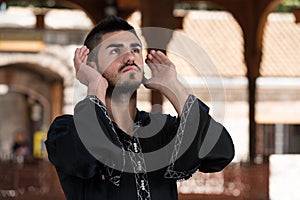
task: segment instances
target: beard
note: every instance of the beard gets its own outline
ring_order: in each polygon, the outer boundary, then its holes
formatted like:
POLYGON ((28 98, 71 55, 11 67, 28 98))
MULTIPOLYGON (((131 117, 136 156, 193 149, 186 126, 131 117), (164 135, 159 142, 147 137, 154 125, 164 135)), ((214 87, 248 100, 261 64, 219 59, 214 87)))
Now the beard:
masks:
POLYGON ((110 97, 123 94, 132 95, 138 89, 142 82, 142 80, 138 80, 135 73, 130 73, 126 80, 120 80, 116 83, 108 78, 107 77, 108 83, 109 86, 108 86, 106 94, 110 97))

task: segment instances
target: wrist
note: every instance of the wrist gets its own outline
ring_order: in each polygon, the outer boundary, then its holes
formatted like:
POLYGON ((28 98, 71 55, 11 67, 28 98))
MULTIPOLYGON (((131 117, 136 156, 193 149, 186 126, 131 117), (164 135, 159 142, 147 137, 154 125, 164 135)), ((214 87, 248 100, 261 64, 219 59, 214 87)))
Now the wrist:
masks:
POLYGON ((161 86, 161 87, 160 91, 167 96, 169 94, 186 94, 188 97, 188 93, 187 90, 181 82, 177 79, 174 80, 166 82, 166 84, 161 86))
POLYGON ((87 95, 90 96, 95 96, 104 103, 105 101, 106 92, 106 88, 104 88, 98 87, 101 85, 100 80, 101 79, 97 79, 96 81, 91 82, 88 84, 88 88, 87 95))
POLYGON ((97 94, 98 81, 93 81, 95 82, 89 82, 87 86, 88 88, 88 95, 94 96, 98 95, 97 94))
POLYGON ((166 96, 173 105, 177 112, 180 117, 181 115, 181 113, 185 103, 188 98, 189 94, 187 90, 183 85, 182 83, 177 80, 178 81, 174 81, 173 84, 170 85, 165 87, 166 88, 162 91, 161 91, 164 96, 166 96))

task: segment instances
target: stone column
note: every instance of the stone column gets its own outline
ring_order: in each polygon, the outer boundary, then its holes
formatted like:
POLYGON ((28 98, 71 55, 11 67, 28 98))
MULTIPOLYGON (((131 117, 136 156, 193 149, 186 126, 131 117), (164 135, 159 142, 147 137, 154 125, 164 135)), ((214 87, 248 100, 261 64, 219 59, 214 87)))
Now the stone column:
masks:
POLYGON ((63 92, 62 94, 63 88, 62 83, 57 81, 51 85, 51 111, 50 118, 51 121, 56 117, 62 114, 63 92))
MULTIPOLYGON (((173 15, 173 8, 174 4, 173 0, 167 0, 163 1, 155 0, 144 0, 140 1, 140 5, 142 16, 142 29, 143 27, 142 33, 145 38, 146 42, 147 42, 148 52, 153 49, 157 49, 161 50, 166 54, 166 49, 169 42, 172 36, 172 31, 176 26, 176 19, 173 15), (170 29, 168 30, 156 32, 161 28, 170 29)), ((161 93, 156 91, 151 91, 151 102, 152 106, 155 105, 162 105, 163 101, 163 97, 161 93)), ((161 108, 155 107, 153 111, 156 112, 162 112, 161 108)))

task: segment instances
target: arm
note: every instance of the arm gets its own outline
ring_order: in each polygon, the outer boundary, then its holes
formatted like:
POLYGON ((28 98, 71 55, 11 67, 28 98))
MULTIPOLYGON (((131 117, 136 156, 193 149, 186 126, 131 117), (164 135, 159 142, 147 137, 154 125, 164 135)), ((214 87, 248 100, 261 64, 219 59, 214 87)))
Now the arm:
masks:
POLYGON ((190 95, 183 109, 183 115, 179 122, 179 127, 176 134, 176 139, 174 147, 169 166, 164 177, 178 180, 189 178, 192 174, 198 170, 202 172, 216 172, 221 170, 231 162, 234 156, 234 146, 231 138, 227 130, 219 123, 214 120, 208 113, 209 109, 204 103, 192 95, 190 95))
POLYGON ((99 161, 107 167, 110 167, 114 164, 121 170, 124 164, 123 161, 123 150, 122 146, 117 139, 115 133, 111 120, 104 104, 107 85, 107 81, 92 67, 88 66, 86 63, 89 50, 84 46, 75 50, 74 64, 78 80, 83 84, 88 86, 88 97, 83 100, 76 105, 74 111, 74 116, 68 115, 57 117, 51 125, 49 129, 46 144, 49 159, 55 167, 64 173, 83 178, 94 176, 96 170, 99 166, 99 161))
POLYGON ((64 115, 56 118, 51 125, 48 131, 47 139, 45 142, 46 148, 48 153, 48 157, 51 163, 59 170, 63 171, 64 173, 82 178, 92 177, 95 173, 98 167, 98 163, 96 159, 89 153, 80 140, 76 131, 73 116, 69 115, 64 115))
POLYGON ((105 110, 105 108, 96 97, 87 97, 76 105, 74 112, 74 117, 70 115, 64 115, 56 118, 49 128, 46 143, 45 141, 49 159, 56 169, 62 173, 80 178, 91 178, 101 170, 103 174, 108 176, 107 178, 112 180, 113 183, 117 185, 120 177, 119 176, 124 166, 123 148, 118 139, 110 122, 110 119, 105 110), (116 170, 111 169, 113 165, 116 170))
POLYGON ((176 134, 173 152, 171 156, 170 165, 167 170, 166 177, 178 179, 187 178, 194 172, 197 170, 204 172, 213 172, 221 170, 230 163, 234 156, 234 148, 233 143, 229 134, 225 128, 209 116, 209 108, 201 101, 192 95, 188 95, 188 93, 184 87, 177 78, 177 75, 174 64, 168 59, 166 55, 159 51, 152 50, 147 56, 146 62, 149 66, 152 72, 152 78, 144 81, 145 86, 149 88, 158 90, 169 99, 175 108, 180 118, 175 124, 169 126, 166 137, 172 137, 176 131, 176 134), (180 127, 175 130, 171 127, 180 127))
POLYGON ((149 54, 147 55, 146 62, 150 68, 152 72, 152 77, 148 80, 144 79, 144 84, 147 88, 156 90, 160 91, 163 95, 167 97, 172 104, 176 110, 179 116, 181 116, 184 105, 188 97, 188 92, 182 84, 177 78, 177 73, 174 64, 169 60, 165 54, 160 51, 151 50, 149 54))

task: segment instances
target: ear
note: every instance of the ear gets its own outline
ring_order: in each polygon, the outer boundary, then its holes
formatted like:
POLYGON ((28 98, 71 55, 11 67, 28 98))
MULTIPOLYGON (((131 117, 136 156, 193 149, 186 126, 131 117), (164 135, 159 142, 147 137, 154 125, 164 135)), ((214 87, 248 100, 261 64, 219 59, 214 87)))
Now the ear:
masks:
POLYGON ((86 64, 88 65, 93 68, 93 69, 98 70, 96 63, 93 61, 91 61, 86 64))
POLYGON ((96 63, 97 62, 91 61, 87 63, 88 65, 102 74, 102 70, 101 69, 96 63))

